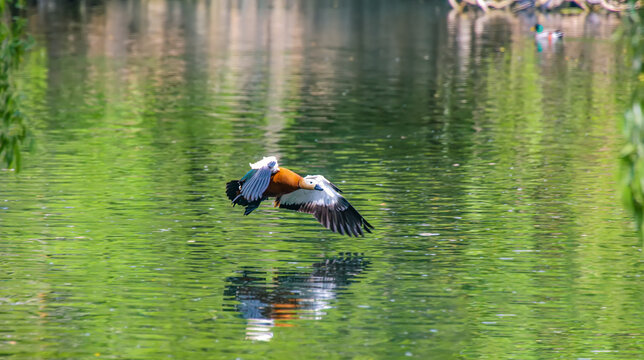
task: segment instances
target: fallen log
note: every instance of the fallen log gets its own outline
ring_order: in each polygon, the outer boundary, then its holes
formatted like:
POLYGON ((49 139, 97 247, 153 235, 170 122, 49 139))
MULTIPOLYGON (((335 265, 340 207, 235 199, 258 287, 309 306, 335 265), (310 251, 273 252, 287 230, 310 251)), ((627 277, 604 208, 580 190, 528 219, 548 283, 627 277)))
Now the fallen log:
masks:
POLYGON ((481 9, 486 12, 492 9, 502 9, 515 8, 515 10, 522 10, 529 7, 544 7, 550 10, 561 8, 567 8, 575 6, 584 11, 592 11, 600 9, 612 12, 620 12, 632 9, 639 9, 643 0, 639 0, 633 3, 628 0, 526 0, 447 0, 453 8, 460 11, 468 7, 473 7, 481 9))

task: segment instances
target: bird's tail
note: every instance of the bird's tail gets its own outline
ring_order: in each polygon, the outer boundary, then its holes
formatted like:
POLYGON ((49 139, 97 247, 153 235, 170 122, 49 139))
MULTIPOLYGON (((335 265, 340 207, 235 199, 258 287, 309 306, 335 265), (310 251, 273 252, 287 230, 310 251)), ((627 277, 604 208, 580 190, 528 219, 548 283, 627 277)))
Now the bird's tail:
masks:
POLYGON ((245 209, 244 214, 244 215, 248 215, 254 210, 258 208, 263 199, 259 199, 252 202, 246 203, 248 204, 245 209))
POLYGON ((553 33, 556 38, 563 38, 564 34, 563 32, 559 30, 555 30, 553 33))
POLYGON ((254 210, 258 208, 262 201, 267 198, 259 198, 254 201, 250 202, 245 198, 241 194, 241 185, 245 182, 237 180, 233 180, 226 184, 226 192, 227 196, 232 202, 234 206, 238 204, 246 207, 244 215, 248 215, 254 210))

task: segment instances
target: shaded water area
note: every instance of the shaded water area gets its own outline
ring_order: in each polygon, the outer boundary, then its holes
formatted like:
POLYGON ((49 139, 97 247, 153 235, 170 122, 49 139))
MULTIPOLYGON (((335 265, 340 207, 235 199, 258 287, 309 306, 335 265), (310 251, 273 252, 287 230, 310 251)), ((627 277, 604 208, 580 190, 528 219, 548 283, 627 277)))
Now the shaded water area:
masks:
POLYGON ((644 260, 634 228, 617 195, 618 154, 622 143, 617 125, 629 98, 631 75, 623 46, 610 38, 621 22, 615 15, 455 14, 442 2, 396 1, 60 1, 41 1, 29 8, 29 27, 38 44, 26 60, 20 85, 35 149, 24 154, 22 173, 0 172, 0 356, 8 358, 85 358, 154 359, 167 358, 278 359, 291 358, 634 359, 644 354, 643 287, 644 260), (242 177, 251 163, 266 155, 278 155, 281 165, 303 174, 324 174, 377 229, 365 238, 350 238, 327 231, 309 215, 273 209, 266 203, 247 218, 225 198, 224 182, 242 177), (567 33, 563 44, 536 44, 528 29, 536 21, 567 33))

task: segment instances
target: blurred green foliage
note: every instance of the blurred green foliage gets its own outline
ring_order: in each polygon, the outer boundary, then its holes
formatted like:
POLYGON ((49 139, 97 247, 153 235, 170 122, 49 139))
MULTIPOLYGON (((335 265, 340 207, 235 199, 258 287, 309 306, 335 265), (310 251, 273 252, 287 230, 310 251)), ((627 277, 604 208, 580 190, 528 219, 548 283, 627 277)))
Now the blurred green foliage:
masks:
POLYGON ((15 73, 21 62, 24 54, 31 44, 31 40, 27 39, 25 30, 26 18, 20 15, 24 4, 22 0, 0 0, 0 108, 2 120, 0 128, 0 161, 7 167, 13 167, 19 171, 21 164, 20 148, 26 137, 27 131, 24 114, 20 110, 20 98, 15 85, 15 73))
POLYGON ((634 74, 636 78, 632 93, 632 100, 624 116, 623 129, 627 142, 622 150, 621 157, 622 166, 621 175, 623 198, 627 207, 631 210, 636 220, 638 230, 641 235, 644 222, 644 118, 642 111, 642 105, 644 98, 644 69, 642 65, 644 57, 644 7, 637 11, 633 11, 628 14, 628 21, 626 25, 625 37, 629 43, 629 47, 632 52, 632 59, 634 74))

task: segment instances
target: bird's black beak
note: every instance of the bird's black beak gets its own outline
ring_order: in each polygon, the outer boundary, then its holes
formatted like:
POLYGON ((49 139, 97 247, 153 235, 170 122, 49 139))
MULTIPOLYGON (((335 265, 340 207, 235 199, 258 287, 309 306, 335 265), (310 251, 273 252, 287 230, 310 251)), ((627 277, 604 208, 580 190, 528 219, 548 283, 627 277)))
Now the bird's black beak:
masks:
POLYGON ((323 191, 322 186, 321 188, 319 184, 316 184, 314 188, 314 190, 323 191))

